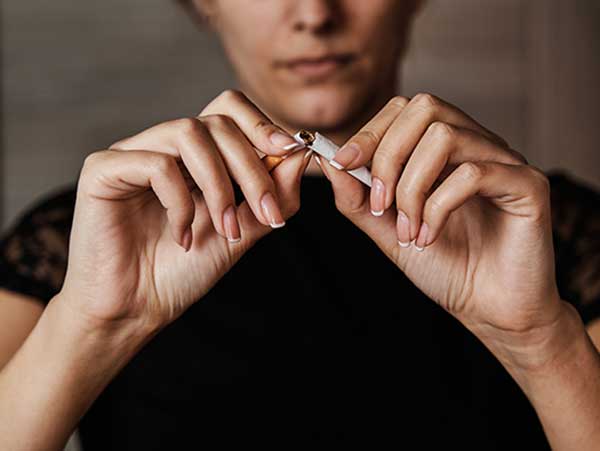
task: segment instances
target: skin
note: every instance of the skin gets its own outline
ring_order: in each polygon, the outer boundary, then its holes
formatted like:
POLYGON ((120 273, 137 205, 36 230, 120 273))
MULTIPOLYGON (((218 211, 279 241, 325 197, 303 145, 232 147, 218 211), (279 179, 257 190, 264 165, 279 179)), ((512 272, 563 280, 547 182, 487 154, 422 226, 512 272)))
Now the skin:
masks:
POLYGON ((410 99, 394 95, 398 59, 405 45, 407 26, 418 5, 410 1, 373 0, 317 1, 268 0, 250 3, 245 0, 214 0, 189 5, 217 32, 240 80, 241 91, 226 91, 214 99, 197 117, 162 123, 88 156, 81 171, 64 288, 50 302, 26 340, 0 373, 0 447, 8 449, 60 449, 84 412, 112 378, 142 346, 201 297, 260 239, 298 211, 301 178, 312 157, 306 149, 292 154, 282 149, 300 126, 321 131, 343 146, 332 163, 318 160, 335 193, 335 207, 370 238, 425 294, 455 317, 492 351, 534 404, 553 449, 592 449, 600 439, 600 357, 574 307, 559 296, 555 280, 548 178, 503 140, 453 105, 426 93, 410 99), (297 76, 277 63, 316 50, 356 51, 356 59, 325 77, 297 76), (344 171, 370 162, 374 182, 371 190, 344 171), (271 156, 290 155, 269 173, 254 149, 271 156), (235 206, 231 181, 238 181, 246 200, 235 206))

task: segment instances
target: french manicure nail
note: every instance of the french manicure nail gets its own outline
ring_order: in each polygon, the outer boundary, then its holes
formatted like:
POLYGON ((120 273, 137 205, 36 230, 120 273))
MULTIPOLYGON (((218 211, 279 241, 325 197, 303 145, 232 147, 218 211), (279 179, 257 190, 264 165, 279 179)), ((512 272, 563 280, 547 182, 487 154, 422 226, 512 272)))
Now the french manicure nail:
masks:
POLYGON ((372 185, 370 193, 371 213, 375 216, 379 216, 383 215, 384 210, 385 196, 385 187, 383 181, 377 177, 372 177, 372 185))
POLYGON ((334 160, 328 160, 328 163, 335 168, 339 170, 343 170, 344 168, 344 167, 334 160))
POLYGON ((285 223, 278 205, 272 193, 268 192, 263 195, 263 196, 260 202, 263 212, 269 223, 272 228, 276 228, 283 227, 285 223))
POLYGON ((427 241, 428 230, 428 226, 427 223, 423 222, 420 229, 415 246, 416 249, 421 252, 424 248, 427 241))
POLYGON ((408 218, 406 214, 402 210, 398 210, 397 225, 398 241, 401 246, 405 248, 410 246, 411 242, 410 241, 410 223, 408 218))
MULTIPOLYGON (((298 143, 290 136, 281 131, 275 131, 270 135, 270 139, 273 144, 278 147, 283 148, 291 146, 292 144, 297 145, 298 143)), ((283 150, 288 150, 287 148, 283 150)))
POLYGON ((346 167, 351 163, 359 156, 360 152, 359 146, 355 143, 349 143, 349 144, 342 146, 342 148, 337 151, 333 160, 329 161, 333 166, 341 170, 346 167))
POLYGON ((226 236, 229 242, 234 243, 241 241, 239 222, 238 221, 236 215, 235 206, 231 205, 223 212, 223 223, 225 231, 226 236))

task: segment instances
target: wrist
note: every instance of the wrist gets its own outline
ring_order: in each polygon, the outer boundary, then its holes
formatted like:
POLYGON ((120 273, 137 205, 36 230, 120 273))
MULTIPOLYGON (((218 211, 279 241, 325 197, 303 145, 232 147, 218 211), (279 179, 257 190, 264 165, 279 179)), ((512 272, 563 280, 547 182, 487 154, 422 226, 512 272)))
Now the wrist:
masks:
POLYGON ((10 449, 61 449, 82 416, 105 387, 152 336, 146 330, 132 327, 133 323, 104 325, 99 323, 84 321, 68 299, 56 295, 48 304, 39 320, 23 344, 11 359, 2 369, 0 383, 0 447, 10 449))
POLYGON ((136 319, 128 319, 105 321, 94 318, 73 307, 74 303, 59 292, 48 304, 42 317, 44 321, 44 327, 55 343, 59 342, 62 349, 63 359, 70 360, 93 361, 99 377, 109 380, 126 364, 160 329, 136 319))
POLYGON ((576 347, 581 345, 582 341, 588 338, 583 322, 579 314, 573 305, 559 298, 557 312, 551 321, 541 326, 522 331, 496 331, 492 334, 474 332, 486 346, 511 373, 516 372, 521 374, 551 372, 573 353, 576 347))
POLYGON ((600 414, 600 356, 586 330, 580 315, 572 304, 561 300, 560 311, 555 320, 542 329, 530 331, 525 338, 517 339, 513 336, 500 341, 489 342, 485 345, 492 351, 522 390, 533 406, 541 422, 552 449, 566 449, 589 450, 596 449, 600 436, 598 421, 600 414))
POLYGON ((163 326, 140 317, 103 318, 77 307, 81 303, 81 299, 73 299, 73 295, 61 291, 52 298, 48 304, 47 310, 53 311, 63 326, 71 334, 87 340, 100 339, 108 345, 117 347, 125 342, 134 344, 139 342, 143 343, 149 340, 160 331, 163 326))

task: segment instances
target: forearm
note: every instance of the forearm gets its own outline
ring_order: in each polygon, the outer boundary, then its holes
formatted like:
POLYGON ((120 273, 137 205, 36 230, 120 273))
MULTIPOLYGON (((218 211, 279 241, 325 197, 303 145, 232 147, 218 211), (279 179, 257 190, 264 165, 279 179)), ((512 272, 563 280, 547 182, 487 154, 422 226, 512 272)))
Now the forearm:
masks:
POLYGON ((553 450, 575 450, 580 451, 597 450, 600 443, 600 355, 591 340, 578 313, 572 305, 564 302, 564 313, 549 333, 531 339, 525 348, 520 348, 507 341, 503 346, 489 346, 522 389, 536 410, 553 450))
POLYGON ((123 324, 115 324, 108 328, 97 328, 83 322, 56 296, 48 305, 40 319, 21 347, 0 373, 0 449, 23 450, 61 450, 82 416, 108 383, 128 361, 153 335, 147 331, 142 331, 123 324))

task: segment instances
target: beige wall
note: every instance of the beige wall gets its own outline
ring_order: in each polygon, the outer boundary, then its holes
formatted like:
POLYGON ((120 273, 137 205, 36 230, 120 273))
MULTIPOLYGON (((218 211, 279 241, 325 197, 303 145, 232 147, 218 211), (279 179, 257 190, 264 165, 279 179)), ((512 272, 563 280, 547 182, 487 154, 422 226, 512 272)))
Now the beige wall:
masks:
MULTIPOLYGON (((87 2, 28 0, 3 0, 3 23, 5 140, 0 190, 3 202, 2 227, 14 219, 23 208, 40 195, 77 178, 84 156, 120 138, 163 120, 197 113, 204 104, 220 91, 235 84, 213 36, 197 31, 192 23, 167 0, 107 0, 87 2)), ((596 86, 600 76, 600 8, 597 0, 429 0, 417 22, 412 45, 404 69, 404 93, 408 95, 427 90, 453 102, 509 140, 513 147, 526 154, 531 163, 546 168, 565 166, 578 177, 600 187, 599 129, 594 106, 600 103, 600 91, 596 86)))
POLYGON ((168 0, 103 0, 98 2, 55 0, 3 0, 3 37, 4 66, 3 84, 5 119, 4 171, 1 176, 1 192, 4 202, 4 224, 11 220, 23 207, 38 196, 76 178, 84 158, 90 152, 106 147, 116 140, 166 119, 195 114, 218 92, 234 83, 213 36, 197 31, 191 21, 168 0))

